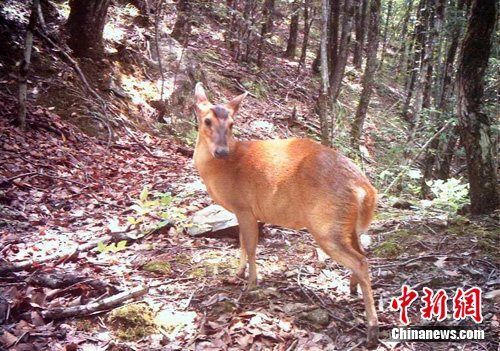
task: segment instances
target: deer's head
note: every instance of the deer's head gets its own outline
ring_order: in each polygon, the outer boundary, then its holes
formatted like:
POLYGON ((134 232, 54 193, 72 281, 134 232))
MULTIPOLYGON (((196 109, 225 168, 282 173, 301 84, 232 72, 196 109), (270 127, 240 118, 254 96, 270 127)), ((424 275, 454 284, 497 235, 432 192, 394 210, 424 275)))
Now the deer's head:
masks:
POLYGON ((196 83, 195 92, 196 103, 195 107, 198 120, 198 138, 206 144, 210 153, 216 158, 221 159, 228 157, 230 152, 229 143, 233 136, 232 132, 233 120, 241 104, 247 93, 241 94, 225 104, 211 104, 208 100, 203 87, 201 83, 196 83))

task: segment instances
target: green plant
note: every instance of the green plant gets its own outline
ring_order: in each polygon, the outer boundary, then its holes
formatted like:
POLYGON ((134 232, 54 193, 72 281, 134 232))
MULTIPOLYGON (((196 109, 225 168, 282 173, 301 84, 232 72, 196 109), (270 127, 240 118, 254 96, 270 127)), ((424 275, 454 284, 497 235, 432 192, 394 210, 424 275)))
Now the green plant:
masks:
POLYGON ((455 213, 461 208, 469 203, 469 187, 467 183, 462 183, 461 179, 451 178, 445 181, 440 179, 428 181, 426 182, 434 196, 434 200, 431 200, 431 205, 448 212, 455 213))
POLYGON ((157 230, 174 223, 177 227, 186 228, 190 225, 184 209, 173 205, 174 198, 167 192, 150 192, 149 186, 144 186, 139 196, 139 199, 134 201, 135 203, 130 208, 135 211, 135 216, 129 216, 127 219, 130 224, 134 226, 139 227, 144 231, 157 230))
POLYGON ((114 253, 125 250, 126 248, 126 240, 123 240, 117 243, 112 243, 108 245, 107 245, 103 242, 99 242, 97 246, 97 251, 100 253, 114 253))

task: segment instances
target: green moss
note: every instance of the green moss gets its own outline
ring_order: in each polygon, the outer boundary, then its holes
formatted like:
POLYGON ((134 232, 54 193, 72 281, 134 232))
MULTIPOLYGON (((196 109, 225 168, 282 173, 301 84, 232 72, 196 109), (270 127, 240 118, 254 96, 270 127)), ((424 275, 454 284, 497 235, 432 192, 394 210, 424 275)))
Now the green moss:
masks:
POLYGON ((114 334, 120 339, 126 341, 130 341, 137 340, 157 332, 157 328, 154 322, 154 314, 151 308, 147 305, 143 303, 138 304, 133 304, 124 306, 116 309, 111 312, 108 318, 108 321, 114 334))
POLYGON ((206 277, 215 276, 222 273, 222 272, 229 271, 231 272, 228 274, 235 274, 236 270, 239 265, 239 261, 237 258, 221 261, 220 257, 217 253, 211 252, 205 255, 205 259, 202 263, 202 265, 195 268, 190 271, 190 275, 194 277, 206 277))
POLYGON ((190 264, 191 262, 191 258, 188 256, 184 254, 180 254, 175 257, 175 261, 179 264, 184 265, 190 264))
POLYGON ((168 275, 172 272, 171 265, 168 261, 154 261, 146 264, 141 268, 145 271, 146 271, 164 275, 168 275))
POLYGON ((202 268, 196 268, 191 271, 189 275, 192 277, 204 277, 206 276, 206 272, 204 267, 200 267, 202 268))
POLYGON ((387 258, 394 258, 398 256, 403 250, 401 244, 396 241, 392 239, 390 239, 378 245, 374 250, 374 252, 377 256, 387 258))
POLYGON ((89 319, 81 319, 76 323, 76 327, 78 331, 79 330, 86 332, 90 332, 94 330, 95 328, 95 323, 94 323, 89 319))
POLYGON ((477 247, 484 253, 491 257, 495 258, 500 256, 500 229, 495 229, 491 231, 479 230, 474 233, 476 237, 477 241, 477 247))

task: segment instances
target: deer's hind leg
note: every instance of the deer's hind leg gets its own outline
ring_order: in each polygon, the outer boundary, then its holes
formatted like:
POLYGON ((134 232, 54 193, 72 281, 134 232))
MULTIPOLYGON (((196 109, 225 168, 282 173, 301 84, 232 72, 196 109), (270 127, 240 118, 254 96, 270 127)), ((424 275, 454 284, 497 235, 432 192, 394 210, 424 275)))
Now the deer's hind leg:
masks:
POLYGON ((311 230, 314 237, 323 250, 334 260, 341 264, 352 271, 351 286, 359 283, 362 290, 366 313, 367 323, 367 346, 372 347, 376 345, 378 341, 378 322, 369 273, 369 266, 366 257, 356 249, 356 244, 353 244, 351 235, 354 229, 346 225, 335 225, 327 230, 311 230))

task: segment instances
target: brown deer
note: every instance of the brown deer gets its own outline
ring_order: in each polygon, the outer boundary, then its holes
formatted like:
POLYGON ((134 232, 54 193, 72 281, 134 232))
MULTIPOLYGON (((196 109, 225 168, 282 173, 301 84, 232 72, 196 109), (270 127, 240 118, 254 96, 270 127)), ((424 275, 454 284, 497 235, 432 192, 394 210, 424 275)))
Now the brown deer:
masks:
POLYGON ((377 191, 354 163, 337 151, 307 139, 293 139, 257 141, 237 141, 232 134, 233 120, 246 94, 239 95, 226 104, 210 104, 201 83, 197 83, 195 90, 196 103, 195 108, 199 123, 197 143, 194 154, 195 165, 213 200, 235 214, 239 222, 241 251, 238 276, 244 278, 247 262, 249 266, 248 289, 257 284, 256 261, 256 247, 258 239, 258 221, 296 229, 307 228, 321 248, 333 259, 351 270, 350 289, 352 294, 356 294, 358 283, 363 293, 368 325, 368 346, 376 346, 378 339, 378 321, 373 298, 368 265, 359 241, 359 235, 368 229, 376 206, 377 191))

